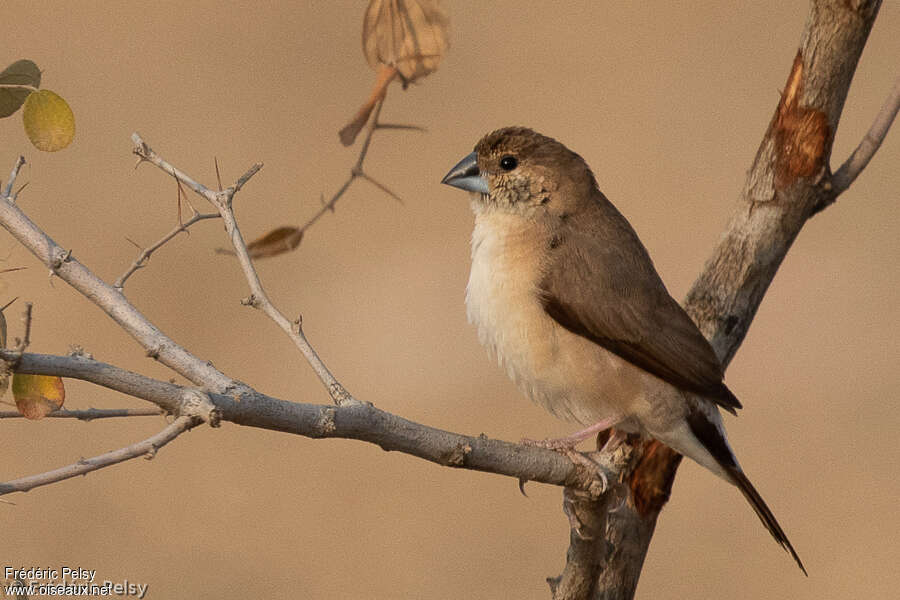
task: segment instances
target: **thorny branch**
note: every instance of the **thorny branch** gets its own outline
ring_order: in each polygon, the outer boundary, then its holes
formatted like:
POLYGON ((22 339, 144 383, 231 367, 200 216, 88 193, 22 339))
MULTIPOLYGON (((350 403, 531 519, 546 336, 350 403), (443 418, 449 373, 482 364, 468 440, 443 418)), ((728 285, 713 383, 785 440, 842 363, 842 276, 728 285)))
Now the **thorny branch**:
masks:
POLYGON ((328 369, 307 339, 302 329, 301 319, 290 320, 276 308, 266 293, 250 256, 245 242, 236 221, 232 205, 234 196, 252 176, 262 168, 262 164, 258 163, 250 168, 234 185, 222 191, 216 192, 204 186, 173 166, 155 152, 135 133, 132 137, 135 145, 134 153, 175 177, 213 205, 218 211, 224 222, 226 232, 233 246, 239 263, 250 287, 251 295, 243 302, 260 310, 279 326, 290 338, 306 359, 326 388, 333 401, 338 404, 354 400, 328 369))
POLYGON ((553 451, 477 436, 466 436, 418 424, 378 409, 368 403, 345 403, 340 406, 321 405, 292 402, 262 394, 246 386, 223 394, 207 392, 200 395, 196 389, 150 378, 118 367, 81 356, 58 356, 0 350, 0 356, 15 372, 76 378, 149 401, 171 414, 198 417, 213 424, 217 419, 247 426, 316 438, 334 438, 355 439, 372 443, 387 451, 400 451, 441 465, 495 473, 512 477, 522 482, 533 481, 576 488, 597 496, 603 491, 602 479, 614 482, 616 476, 609 466, 614 464, 601 457, 595 469, 590 470, 553 451), (188 407, 198 395, 212 407, 199 410, 188 407))
POLYGON ((175 226, 172 230, 155 243, 148 247, 143 249, 139 256, 135 259, 129 268, 114 282, 113 287, 118 290, 122 291, 127 280, 138 270, 145 267, 152 254, 182 232, 187 232, 192 225, 200 221, 205 220, 219 218, 218 213, 201 213, 192 207, 192 217, 188 220, 175 226))
POLYGON ((384 100, 383 98, 377 102, 357 159, 351 170, 350 174, 334 195, 326 202, 323 198, 322 206, 312 217, 299 227, 299 231, 304 233, 328 212, 334 212, 337 203, 357 178, 365 179, 402 204, 402 199, 388 187, 366 173, 363 167, 374 133, 382 129, 397 129, 423 131, 420 127, 410 125, 392 124, 382 124, 379 120, 384 100))
POLYGON ((93 471, 138 457, 153 458, 158 450, 186 431, 200 424, 201 420, 191 417, 183 416, 177 418, 157 434, 142 441, 123 448, 86 459, 82 458, 73 464, 37 475, 24 477, 0 484, 0 495, 15 492, 25 492, 35 488, 86 474, 93 471))
MULTIPOLYGON (((146 416, 158 416, 166 414, 164 410, 157 408, 134 408, 112 409, 99 409, 91 408, 77 410, 59 409, 48 414, 43 418, 67 418, 88 421, 111 418, 146 416)), ((0 411, 0 419, 5 419, 24 418, 20 412, 16 411, 0 411)))

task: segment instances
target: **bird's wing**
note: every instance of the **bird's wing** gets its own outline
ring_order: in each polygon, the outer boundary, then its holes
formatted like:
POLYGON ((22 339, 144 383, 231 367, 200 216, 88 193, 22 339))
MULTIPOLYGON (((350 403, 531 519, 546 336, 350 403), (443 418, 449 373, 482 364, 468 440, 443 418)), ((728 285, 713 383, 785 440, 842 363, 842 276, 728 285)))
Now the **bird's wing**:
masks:
POLYGON ((547 314, 568 330, 586 338, 679 388, 700 394, 733 413, 742 405, 724 384, 722 366, 709 343, 683 309, 668 293, 645 249, 628 223, 604 197, 596 208, 600 212, 583 219, 573 215, 560 229, 540 289, 540 298, 547 314))

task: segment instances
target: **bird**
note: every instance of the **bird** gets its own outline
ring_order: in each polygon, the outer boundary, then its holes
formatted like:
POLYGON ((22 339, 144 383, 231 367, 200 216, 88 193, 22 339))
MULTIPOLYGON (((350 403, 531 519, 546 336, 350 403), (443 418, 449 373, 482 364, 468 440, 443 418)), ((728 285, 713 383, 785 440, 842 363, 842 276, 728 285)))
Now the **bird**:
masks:
POLYGON ((477 329, 479 339, 526 396, 556 416, 588 427, 565 438, 547 441, 546 447, 571 449, 592 434, 610 428, 651 437, 690 458, 740 490, 773 538, 791 555, 805 575, 803 563, 767 504, 743 471, 727 439, 719 408, 734 414, 743 405, 724 383, 724 369, 714 350, 687 313, 668 292, 649 255, 632 226, 599 189, 595 176, 583 158, 556 140, 525 127, 505 127, 485 135, 442 179, 442 183, 468 191, 475 222, 471 240, 471 267, 465 298, 468 319, 477 329))

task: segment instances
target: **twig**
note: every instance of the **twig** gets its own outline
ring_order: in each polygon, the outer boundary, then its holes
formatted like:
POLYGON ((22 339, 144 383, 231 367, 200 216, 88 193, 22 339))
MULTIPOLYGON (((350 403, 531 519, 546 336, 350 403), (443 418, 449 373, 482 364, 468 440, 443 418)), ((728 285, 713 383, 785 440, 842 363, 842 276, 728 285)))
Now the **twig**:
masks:
MULTIPOLYGON (((258 308, 279 326, 292 340, 325 386, 334 402, 340 404, 350 401, 355 401, 328 369, 306 338, 299 320, 291 321, 277 309, 267 295, 256 271, 235 218, 232 205, 233 197, 263 166, 259 163, 255 164, 237 180, 235 184, 220 192, 213 191, 199 183, 169 163, 155 152, 135 132, 132 136, 135 146, 134 151, 139 157, 156 165, 162 170, 175 176, 216 207, 224 222, 225 228, 249 286, 251 294, 244 304, 258 308)), ((365 155, 365 149, 361 156, 365 155)))
POLYGON ((900 109, 900 77, 898 77, 888 97, 877 114, 873 123, 857 147, 831 178, 832 190, 835 198, 848 188, 865 168, 880 146, 900 109))
MULTIPOLYGON (((92 409, 72 410, 60 409, 45 415, 45 418, 70 418, 85 421, 90 421, 98 419, 125 417, 159 416, 167 413, 159 408, 107 409, 92 409)), ((0 419, 19 418, 23 416, 19 411, 0 411, 0 419)))
POLYGON ((188 232, 188 228, 192 225, 203 220, 219 218, 219 213, 200 213, 191 206, 194 215, 186 222, 180 223, 158 241, 152 245, 144 249, 138 257, 124 273, 114 282, 113 287, 121 291, 128 279, 138 270, 144 267, 153 253, 179 234, 183 232, 188 232))
POLYGON ((58 469, 35 475, 12 480, 5 483, 0 483, 0 496, 14 492, 25 492, 35 488, 68 479, 135 458, 142 456, 149 458, 153 458, 158 450, 186 431, 199 424, 201 420, 184 416, 176 419, 157 434, 145 440, 123 448, 86 459, 81 459, 75 463, 58 469))
POLYGON ((135 145, 133 149, 133 153, 138 156, 141 161, 149 162, 155 165, 189 187, 196 193, 211 201, 209 194, 215 194, 213 192, 157 155, 150 147, 146 145, 137 133, 132 133, 132 140, 135 145))
POLYGON ((424 131, 426 129, 412 125, 390 124, 380 124, 379 120, 384 101, 383 97, 376 105, 358 156, 348 177, 327 203, 323 201, 318 211, 302 225, 298 228, 301 232, 305 232, 328 212, 334 212, 337 203, 355 180, 359 178, 363 178, 369 181, 402 204, 403 200, 396 194, 364 171, 363 166, 366 157, 375 131, 383 129, 390 129, 424 131))
POLYGON ((24 156, 20 155, 14 165, 8 182, 3 191, 3 196, 6 198, 14 198, 11 194, 17 177, 21 168, 26 162, 24 156))

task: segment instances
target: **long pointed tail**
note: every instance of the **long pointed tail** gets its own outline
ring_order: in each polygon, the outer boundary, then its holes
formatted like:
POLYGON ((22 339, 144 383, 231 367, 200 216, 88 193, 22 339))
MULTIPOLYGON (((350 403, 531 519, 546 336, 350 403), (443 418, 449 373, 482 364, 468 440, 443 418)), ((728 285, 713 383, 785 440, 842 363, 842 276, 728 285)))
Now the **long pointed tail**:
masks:
MULTIPOLYGON (((808 574, 800 558, 770 509, 761 496, 741 469, 726 439, 720 422, 715 422, 702 412, 698 410, 690 412, 688 419, 690 430, 732 483, 739 488, 773 538, 786 550, 790 553, 804 574, 808 574)), ((697 461, 709 468, 713 467, 701 461, 697 461)), ((713 417, 718 417, 717 410, 713 417)))
POLYGON ((782 547, 790 553, 804 574, 809 576, 800 558, 769 507, 747 477, 739 467, 723 465, 735 484, 740 490, 751 505, 759 518, 772 536, 782 547))

